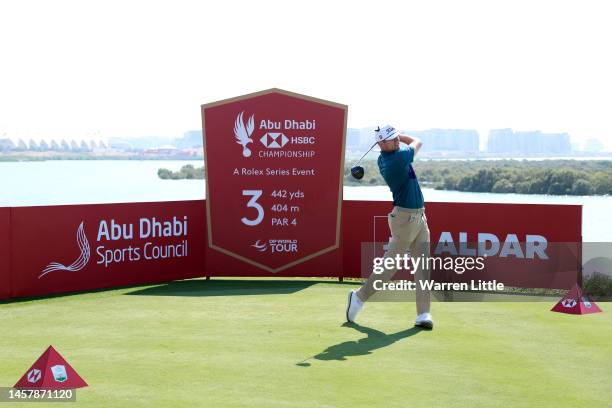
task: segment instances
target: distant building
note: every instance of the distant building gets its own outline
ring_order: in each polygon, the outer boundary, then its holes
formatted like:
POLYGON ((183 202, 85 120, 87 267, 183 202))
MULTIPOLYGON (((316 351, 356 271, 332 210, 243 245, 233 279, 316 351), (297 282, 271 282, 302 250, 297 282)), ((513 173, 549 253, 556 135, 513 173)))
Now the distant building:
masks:
POLYGON ((57 141, 52 139, 48 140, 42 139, 31 139, 26 143, 23 139, 7 138, 0 138, 0 152, 44 152, 55 151, 78 152, 103 152, 107 150, 107 147, 104 141, 100 140, 96 141, 76 140, 71 140, 69 144, 66 140, 57 141))
POLYGON ((16 149, 16 150, 20 151, 24 151, 28 150, 28 147, 24 140, 20 139, 18 142, 16 149))
POLYGON ((173 145, 173 139, 168 137, 146 136, 142 136, 138 137, 128 137, 124 138, 116 137, 109 138, 109 143, 111 148, 116 150, 131 151, 143 151, 147 149, 150 149, 165 145, 173 145))
MULTIPOLYGON (((431 129, 422 131, 409 131, 401 130, 402 133, 420 138, 423 142, 423 147, 420 154, 427 156, 464 156, 467 154, 475 154, 479 152, 480 138, 478 131, 471 129, 431 129)), ((369 127, 358 129, 347 128, 346 150, 348 154, 363 154, 371 147, 374 142, 374 127, 369 127)))
POLYGON ((4 151, 3 152, 7 151, 14 150, 16 146, 15 145, 11 139, 7 138, 3 138, 1 139, 0 140, 0 151, 4 151))
POLYGON ((35 140, 31 139, 30 138, 28 150, 35 151, 39 151, 40 149, 39 145, 37 144, 35 140))
POLYGON ((592 138, 593 139, 588 139, 585 143, 584 151, 586 152, 595 153, 600 152, 604 150, 604 145, 600 140, 592 138))
POLYGON ((180 149, 201 148, 203 145, 203 138, 201 130, 194 130, 185 132, 181 138, 177 138, 173 140, 172 145, 180 149))
POLYGON ((487 143, 487 149, 489 153, 508 155, 517 155, 521 156, 526 155, 561 155, 571 153, 571 147, 569 134, 565 133, 543 133, 540 131, 514 131, 511 129, 507 128, 505 129, 495 129, 490 131, 487 143))
POLYGON ((479 152, 479 135, 478 131, 469 129, 431 129, 422 131, 403 131, 403 133, 414 136, 421 139, 423 144, 421 155, 432 154, 458 153, 473 154, 479 152))
POLYGON ((111 149, 122 151, 129 151, 133 150, 133 146, 129 143, 124 141, 117 140, 115 141, 111 141, 109 145, 111 149))
POLYGON ((180 153, 180 151, 175 147, 171 145, 166 145, 158 147, 147 149, 142 152, 145 155, 152 155, 156 156, 161 155, 165 156, 172 155, 176 155, 180 153))

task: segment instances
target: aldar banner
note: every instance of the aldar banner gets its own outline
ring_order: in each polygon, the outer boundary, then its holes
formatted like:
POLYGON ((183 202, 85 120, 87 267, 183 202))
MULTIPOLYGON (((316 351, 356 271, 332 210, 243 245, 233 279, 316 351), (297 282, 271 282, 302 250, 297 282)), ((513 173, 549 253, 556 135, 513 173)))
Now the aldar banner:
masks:
MULTIPOLYGON (((257 270, 278 273, 332 251, 337 252, 337 261, 339 266, 340 215, 342 200, 342 184, 347 113, 347 106, 277 89, 269 90, 203 105, 202 110, 206 174, 206 193, 208 236, 209 247, 234 259, 226 259, 231 266, 250 264, 257 270)), ((214 270, 214 274, 231 272, 214 270)))
MULTIPOLYGON (((431 238, 431 256, 443 258, 456 257, 481 257, 485 268, 469 270, 455 267, 447 271, 432 271, 432 279, 447 282, 469 282, 473 280, 496 280, 507 286, 534 288, 546 288, 569 289, 580 279, 582 207, 577 205, 501 204, 428 202, 426 209, 431 238)), ((387 216, 392 204, 383 202, 346 201, 343 226, 344 276, 365 277, 372 273, 373 257, 382 257, 389 238, 387 216), (354 255, 361 251, 361 259, 354 255), (361 222, 348 222, 357 219, 361 222)), ((406 274, 397 278, 412 280, 413 276, 406 274)))

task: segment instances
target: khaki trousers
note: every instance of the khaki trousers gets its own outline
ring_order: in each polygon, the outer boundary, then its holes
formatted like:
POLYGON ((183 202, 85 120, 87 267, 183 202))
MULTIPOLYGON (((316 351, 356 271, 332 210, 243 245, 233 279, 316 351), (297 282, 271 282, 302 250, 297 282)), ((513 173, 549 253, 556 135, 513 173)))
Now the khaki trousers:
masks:
MULTIPOLYGON (((424 209, 408 209, 396 206, 388 216, 388 222, 391 233, 388 249, 383 256, 394 258, 398 254, 402 256, 409 252, 411 257, 428 257, 430 253, 430 234, 424 209)), ((430 311, 430 296, 429 291, 421 289, 419 281, 428 280, 430 275, 427 263, 424 258, 415 272, 417 314, 425 313, 430 311)), ((357 293, 360 299, 365 302, 376 292, 373 281, 380 280, 387 283, 397 272, 397 268, 389 268, 379 274, 372 273, 357 293)))

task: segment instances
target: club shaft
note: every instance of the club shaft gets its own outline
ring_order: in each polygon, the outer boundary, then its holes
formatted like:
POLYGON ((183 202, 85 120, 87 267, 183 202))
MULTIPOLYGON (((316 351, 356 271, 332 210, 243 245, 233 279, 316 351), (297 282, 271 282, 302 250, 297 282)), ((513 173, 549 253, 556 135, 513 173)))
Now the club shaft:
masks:
POLYGON ((377 142, 375 142, 369 149, 358 161, 355 165, 356 166, 360 164, 360 163, 363 159, 377 144, 377 142))

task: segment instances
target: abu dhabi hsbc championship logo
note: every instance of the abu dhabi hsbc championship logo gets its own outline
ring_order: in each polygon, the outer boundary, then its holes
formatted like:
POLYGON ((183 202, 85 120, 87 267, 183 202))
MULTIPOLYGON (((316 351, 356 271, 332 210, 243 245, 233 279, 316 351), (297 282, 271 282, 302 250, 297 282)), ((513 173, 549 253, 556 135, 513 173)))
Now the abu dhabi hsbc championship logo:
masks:
POLYGON ((589 301, 588 297, 584 296, 582 297, 582 301, 585 307, 590 308, 592 307, 592 303, 589 301))
POLYGON ((236 143, 240 144, 243 149, 243 153, 242 153, 244 157, 251 157, 251 150, 247 146, 248 144, 253 142, 251 136, 254 130, 254 115, 250 116, 246 125, 243 118, 244 112, 243 110, 237 117, 234 124, 234 134, 236 139, 236 143))
POLYGON ((66 382, 68 378, 67 372, 65 366, 63 365, 57 365, 50 367, 51 370, 55 381, 58 382, 66 382))
POLYGON ((43 269, 42 274, 38 277, 39 279, 49 273, 56 271, 66 271, 75 272, 84 268, 89 261, 91 254, 90 246, 84 231, 83 221, 82 221, 77 230, 76 238, 77 240, 77 244, 81 252, 79 257, 71 264, 67 266, 57 262, 51 262, 43 269))

